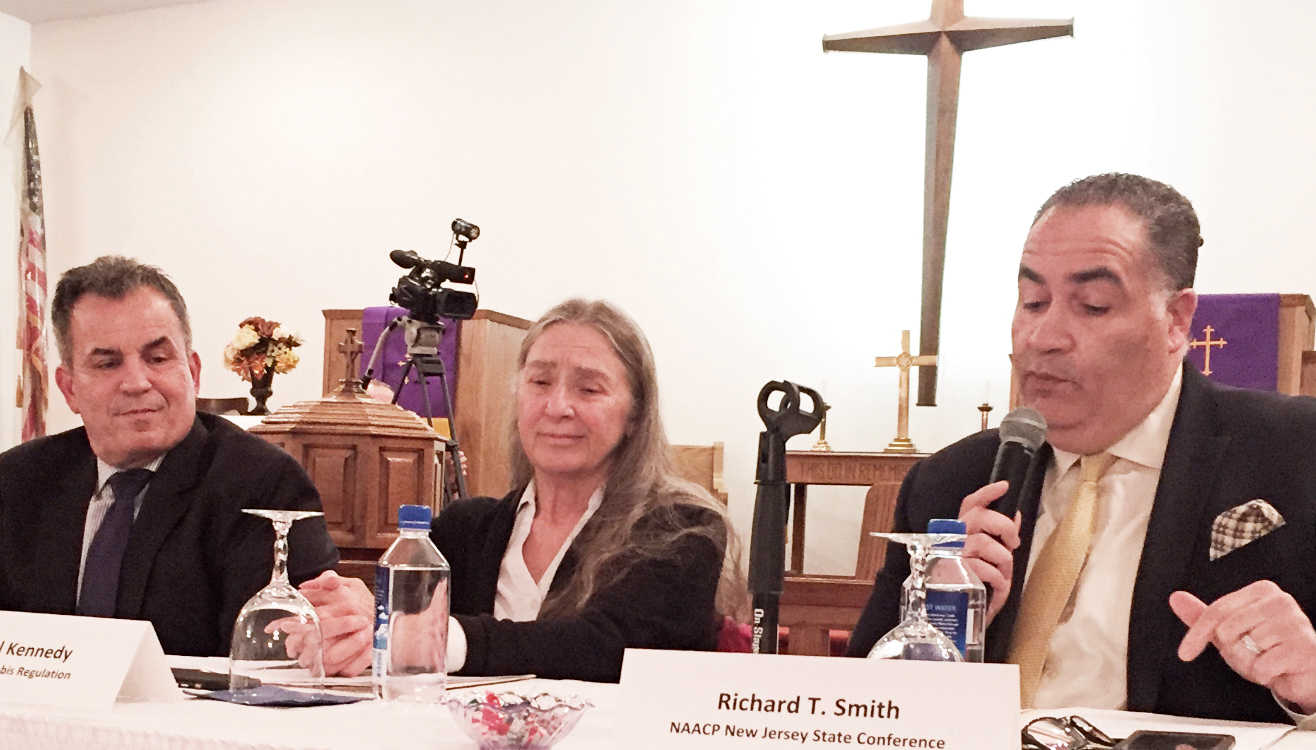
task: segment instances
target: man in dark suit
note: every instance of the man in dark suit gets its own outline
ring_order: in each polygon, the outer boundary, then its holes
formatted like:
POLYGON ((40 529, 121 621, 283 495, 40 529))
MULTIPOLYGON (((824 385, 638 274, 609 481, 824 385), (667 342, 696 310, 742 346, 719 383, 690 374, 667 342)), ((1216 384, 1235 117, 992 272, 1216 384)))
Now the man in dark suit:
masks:
MULTIPOLYGON (((273 532, 269 521, 240 512, 242 508, 321 510, 318 494, 301 467, 286 453, 219 418, 194 411, 201 359, 192 349, 186 306, 175 285, 159 270, 121 257, 104 257, 64 274, 53 299, 52 312, 60 360, 55 379, 71 409, 83 418, 84 427, 23 444, 0 455, 0 609, 150 620, 167 654, 227 655, 233 624, 241 605, 271 579, 273 532)), ((338 555, 321 517, 294 523, 290 537, 289 575, 295 585, 335 565, 338 555)))
MULTIPOLYGON (((897 531, 923 531, 932 517, 961 517, 968 527, 964 556, 989 588, 987 660, 1020 663, 1023 700, 1040 708, 1079 705, 1234 719, 1300 720, 1316 711, 1316 569, 1316 469, 1316 402, 1216 386, 1183 361, 1196 295, 1191 289, 1201 234, 1189 202, 1167 185, 1132 175, 1099 175, 1060 189, 1039 211, 1024 247, 1012 336, 1021 400, 1047 417, 1048 438, 1020 495, 1020 512, 1011 519, 988 507, 1006 491, 1005 482, 987 485, 999 441, 995 430, 968 437, 918 464, 904 480, 896 511, 897 531), (1034 628, 1046 597, 1041 583, 1063 554, 1047 548, 1079 538, 1078 568, 1045 628, 1034 628), (1067 515, 1081 516, 1081 485, 1095 486, 1082 535, 1066 525, 1067 515), (1101 466, 1091 478, 1084 473, 1089 462, 1101 466), (1030 648, 1037 668, 1029 678, 1030 648)), ((851 641, 850 654, 863 655, 898 620, 900 585, 909 572, 905 551, 893 547, 851 641)))

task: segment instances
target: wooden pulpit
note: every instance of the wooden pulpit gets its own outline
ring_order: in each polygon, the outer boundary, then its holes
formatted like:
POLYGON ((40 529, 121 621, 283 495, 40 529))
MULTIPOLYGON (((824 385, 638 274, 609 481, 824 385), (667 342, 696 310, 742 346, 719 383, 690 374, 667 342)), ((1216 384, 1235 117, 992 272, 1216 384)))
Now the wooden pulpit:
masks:
POLYGON ((375 562, 397 536, 396 518, 399 505, 416 504, 437 508, 437 452, 441 439, 419 416, 394 405, 377 402, 358 392, 342 391, 331 397, 281 407, 249 431, 285 450, 301 464, 318 490, 330 534, 340 553, 339 572, 371 582, 375 562))

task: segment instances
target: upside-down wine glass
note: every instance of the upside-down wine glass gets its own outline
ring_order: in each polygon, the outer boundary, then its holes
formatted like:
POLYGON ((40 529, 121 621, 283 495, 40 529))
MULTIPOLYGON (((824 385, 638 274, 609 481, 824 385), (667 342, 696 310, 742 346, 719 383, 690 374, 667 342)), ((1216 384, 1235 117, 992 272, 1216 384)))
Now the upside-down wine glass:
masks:
POLYGON ((268 519, 273 523, 275 534, 273 570, 270 583, 245 603, 235 621, 230 650, 230 689, 243 689, 266 683, 295 684, 322 689, 324 676, 321 632, 319 620, 311 603, 291 585, 287 575, 288 533, 293 521, 323 515, 317 511, 243 509, 243 512, 268 519), (289 652, 288 643, 290 636, 299 642, 293 653, 289 652))
POLYGON ((910 553, 910 591, 908 611, 903 621, 877 641, 867 658, 959 662, 964 658, 952 641, 929 622, 926 610, 926 581, 927 565, 931 550, 936 545, 965 539, 965 534, 941 533, 892 533, 874 532, 873 535, 904 544, 910 553))

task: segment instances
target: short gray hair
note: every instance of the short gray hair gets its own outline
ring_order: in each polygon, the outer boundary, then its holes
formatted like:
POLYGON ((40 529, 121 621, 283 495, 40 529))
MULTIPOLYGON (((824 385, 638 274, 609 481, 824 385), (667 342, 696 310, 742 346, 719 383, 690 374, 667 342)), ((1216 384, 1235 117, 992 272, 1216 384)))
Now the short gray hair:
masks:
POLYGON ((1169 185, 1138 175, 1123 173, 1107 173, 1079 179, 1059 189, 1041 207, 1034 218, 1034 224, 1052 207, 1122 206, 1145 224, 1152 254, 1172 290, 1187 289, 1193 286, 1199 249, 1203 243, 1198 218, 1189 200, 1169 185))
POLYGON ((190 352, 192 345, 192 335, 186 304, 177 287, 161 269, 123 256, 102 256, 89 264, 71 269, 64 273, 57 285, 51 308, 57 349, 64 364, 72 364, 71 316, 76 303, 88 293, 118 301, 139 287, 148 287, 160 292, 170 304, 182 328, 186 347, 190 352))

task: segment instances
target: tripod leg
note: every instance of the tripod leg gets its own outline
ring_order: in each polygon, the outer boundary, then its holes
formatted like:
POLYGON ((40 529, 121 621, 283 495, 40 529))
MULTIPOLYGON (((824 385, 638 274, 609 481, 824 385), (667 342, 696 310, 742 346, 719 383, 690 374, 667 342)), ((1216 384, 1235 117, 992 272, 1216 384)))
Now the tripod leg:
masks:
POLYGON ((449 421, 449 439, 445 450, 449 451, 454 468, 458 498, 464 499, 468 496, 466 487, 465 478, 460 461, 459 445, 455 430, 455 416, 450 392, 445 372, 440 370, 438 375, 449 421))
POLYGON ((398 387, 393 396, 391 403, 396 405, 403 390, 407 382, 408 375, 415 364, 409 356, 404 363, 398 387))
POLYGON ((427 423, 432 424, 430 421, 434 418, 431 402, 429 397, 428 384, 423 366, 416 366, 417 377, 416 381, 420 387, 423 408, 424 412, 422 415, 427 421, 427 423))
MULTIPOLYGON (((437 364, 438 369, 436 375, 439 380, 447 408, 449 431, 449 439, 445 440, 445 450, 448 454, 454 469, 457 489, 457 497, 464 500, 467 496, 464 477, 461 470, 460 457, 458 446, 453 429, 453 423, 451 401, 448 391, 443 364, 440 360, 437 364)), ((432 422, 433 414, 425 371, 424 367, 416 366, 417 381, 420 385, 425 418, 432 422)))
MULTIPOLYGON (((384 344, 393 331, 398 327, 399 323, 403 318, 399 317, 393 319, 386 327, 377 340, 373 350, 364 376, 361 383, 363 390, 366 389, 374 378, 374 374, 383 350, 384 344)), ((396 397, 393 402, 396 403, 396 397)))

